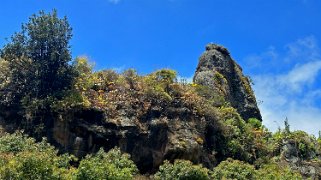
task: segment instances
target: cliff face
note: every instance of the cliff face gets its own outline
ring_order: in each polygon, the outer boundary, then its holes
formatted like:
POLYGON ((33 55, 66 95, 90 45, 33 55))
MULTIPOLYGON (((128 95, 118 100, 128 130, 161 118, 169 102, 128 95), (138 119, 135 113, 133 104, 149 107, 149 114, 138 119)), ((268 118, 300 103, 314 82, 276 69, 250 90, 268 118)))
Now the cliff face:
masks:
POLYGON ((217 105, 221 105, 225 103, 229 103, 232 107, 236 108, 238 112, 244 120, 248 120, 250 118, 255 118, 262 121, 262 118, 259 110, 257 104, 253 91, 251 87, 251 83, 249 78, 243 75, 242 69, 231 57, 229 51, 225 48, 219 45, 213 44, 209 44, 206 46, 206 50, 201 56, 193 79, 194 83, 209 87, 213 92, 216 96, 216 98, 221 98, 222 104, 217 105))
POLYGON ((92 86, 84 86, 76 91, 76 96, 83 100, 80 104, 71 100, 74 95, 52 105, 48 109, 44 109, 41 117, 35 117, 35 121, 26 121, 23 116, 14 116, 20 114, 11 110, 0 111, 0 122, 6 130, 12 131, 18 128, 25 129, 30 135, 40 138, 45 135, 50 142, 64 152, 69 152, 79 157, 95 152, 101 147, 107 151, 117 146, 123 151, 129 153, 141 172, 155 172, 164 160, 186 159, 198 164, 200 163, 211 169, 220 161, 228 157, 234 157, 254 161, 255 156, 251 155, 253 144, 253 136, 247 136, 248 140, 241 141, 237 144, 241 132, 247 132, 244 122, 235 110, 236 109, 245 120, 252 117, 261 120, 261 116, 256 104, 255 98, 248 79, 242 74, 242 70, 231 58, 228 51, 220 46, 211 44, 206 47, 206 52, 202 55, 193 81, 201 86, 189 84, 180 84, 175 81, 175 72, 171 70, 161 70, 146 76, 140 76, 131 71, 120 74, 108 70, 90 74, 81 78, 80 84, 89 84, 93 81, 98 81, 92 86), (207 94, 213 99, 211 100, 201 95, 207 94), (229 107, 227 103, 231 104, 234 108, 229 107))
MULTIPOLYGON (((70 152, 79 157, 95 152, 101 147, 108 150, 116 146, 120 147, 121 150, 130 154, 132 159, 136 164, 142 173, 149 172, 155 172, 165 159, 172 161, 176 159, 186 159, 196 163, 201 163, 208 167, 213 168, 217 161, 214 152, 210 151, 206 147, 211 147, 219 146, 219 142, 207 141, 207 139, 219 139, 221 135, 218 122, 214 119, 208 116, 202 116, 184 105, 183 101, 161 102, 157 102, 153 101, 142 116, 132 116, 127 113, 121 114, 115 118, 109 118, 106 112, 96 109, 90 109, 71 112, 66 113, 63 120, 58 118, 53 122, 53 126, 49 130, 49 141, 52 142, 62 150, 66 152, 70 152)), ((132 111, 130 107, 124 111, 132 111)), ((137 104, 143 108, 144 104, 137 104)))
POLYGON ((75 110, 61 114, 57 114, 52 123, 50 139, 64 150, 80 156, 96 151, 102 146, 107 150, 119 145, 122 151, 128 152, 142 172, 154 172, 164 160, 186 159, 196 163, 201 163, 210 168, 214 167, 219 160, 224 159, 224 145, 229 135, 224 135, 223 131, 228 131, 222 127, 220 109, 215 107, 227 102, 236 109, 245 120, 252 117, 261 120, 261 116, 248 78, 243 75, 241 69, 231 57, 226 49, 218 45, 210 44, 206 46, 206 51, 201 57, 194 78, 194 82, 209 89, 209 93, 214 96, 213 105, 205 103, 205 97, 200 97, 193 87, 176 83, 171 80, 169 84, 165 83, 170 75, 170 71, 163 71, 144 77, 136 77, 126 83, 118 84, 120 77, 109 81, 106 87, 97 87, 86 92, 100 98, 105 102, 98 103, 93 96, 89 100, 92 104, 91 108, 75 110))

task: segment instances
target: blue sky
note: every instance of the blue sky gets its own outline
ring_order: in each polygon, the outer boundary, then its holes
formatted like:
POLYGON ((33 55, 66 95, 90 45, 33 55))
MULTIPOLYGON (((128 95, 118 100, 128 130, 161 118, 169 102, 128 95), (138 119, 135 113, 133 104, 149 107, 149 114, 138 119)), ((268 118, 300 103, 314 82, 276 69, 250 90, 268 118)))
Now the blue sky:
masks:
POLYGON ((29 16, 41 10, 49 11, 55 8, 60 16, 66 15, 73 28, 72 50, 73 57, 85 55, 95 62, 97 69, 108 68, 114 68, 120 70, 127 68, 136 68, 140 73, 145 74, 160 68, 171 68, 177 70, 180 76, 189 77, 193 75, 200 55, 204 50, 205 45, 210 42, 222 44, 229 49, 233 57, 243 68, 244 73, 254 78, 256 98, 263 102, 260 106, 264 119, 264 123, 269 129, 274 130, 279 126, 283 126, 283 121, 287 116, 293 129, 302 129, 314 134, 321 130, 321 49, 321 0, 246 0, 242 1, 230 0, 65 0, 0 0, 0 47, 6 43, 5 38, 10 37, 15 31, 19 31, 22 22, 27 22, 29 16))

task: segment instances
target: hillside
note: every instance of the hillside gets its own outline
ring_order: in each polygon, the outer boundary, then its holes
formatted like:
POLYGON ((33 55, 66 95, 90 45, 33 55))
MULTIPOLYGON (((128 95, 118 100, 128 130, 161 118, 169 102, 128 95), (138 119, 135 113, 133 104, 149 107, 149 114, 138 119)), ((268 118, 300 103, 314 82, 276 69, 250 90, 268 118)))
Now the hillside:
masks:
POLYGON ((177 71, 169 69, 162 69, 147 75, 141 75, 131 68, 120 73, 110 70, 93 71, 93 65, 85 56, 71 60, 69 41, 72 35, 71 28, 66 18, 59 19, 55 11, 48 14, 42 12, 38 15, 32 16, 29 22, 24 25, 22 31, 14 35, 9 43, 1 50, 0 69, 0 123, 1 127, 0 148, 0 179, 130 179, 135 178, 176 179, 220 179, 224 178, 247 179, 296 179, 308 178, 317 179, 321 177, 320 165, 321 139, 302 131, 291 131, 289 123, 285 120, 285 128, 273 133, 262 125, 262 119, 251 84, 251 79, 242 73, 242 69, 232 57, 229 51, 221 45, 208 44, 200 57, 193 82, 177 81, 177 71))

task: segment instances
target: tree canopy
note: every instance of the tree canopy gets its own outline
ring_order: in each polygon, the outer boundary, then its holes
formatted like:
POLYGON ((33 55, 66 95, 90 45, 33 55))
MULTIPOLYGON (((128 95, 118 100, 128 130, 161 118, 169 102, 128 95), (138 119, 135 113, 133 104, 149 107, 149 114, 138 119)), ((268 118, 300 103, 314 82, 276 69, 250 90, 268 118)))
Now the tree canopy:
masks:
POLYGON ((24 97, 44 99, 51 95, 56 98, 60 98, 63 91, 71 87, 73 72, 69 63, 71 60, 71 54, 69 42, 72 36, 72 29, 69 24, 67 18, 59 18, 55 9, 50 14, 40 10, 39 14, 35 14, 30 17, 28 22, 22 25, 21 31, 14 34, 9 43, 5 45, 1 52, 1 69, 5 68, 8 73, 1 73, 1 83, 1 101, 7 104, 19 104, 24 97))

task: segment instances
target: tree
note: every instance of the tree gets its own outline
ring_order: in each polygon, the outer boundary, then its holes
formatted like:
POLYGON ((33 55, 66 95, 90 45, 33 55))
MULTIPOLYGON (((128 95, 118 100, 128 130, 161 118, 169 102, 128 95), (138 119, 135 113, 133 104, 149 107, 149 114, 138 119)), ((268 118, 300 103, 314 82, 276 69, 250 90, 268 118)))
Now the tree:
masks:
POLYGON ((284 122, 285 128, 285 133, 289 134, 290 132, 290 127, 287 116, 284 122))
POLYGON ((63 91, 70 88, 72 84, 73 71, 69 63, 71 60, 71 55, 69 43, 72 36, 71 28, 66 17, 60 19, 57 14, 56 10, 52 10, 54 12, 46 14, 44 11, 40 11, 38 15, 32 15, 30 18, 28 23, 22 25, 22 29, 20 33, 15 33, 12 37, 10 42, 5 46, 1 52, 1 58, 8 63, 9 74, 7 75, 6 79, 11 79, 10 83, 3 87, 0 92, 7 98, 9 104, 16 104, 21 102, 22 98, 26 97, 42 99, 52 96, 55 98, 61 98, 63 91))

